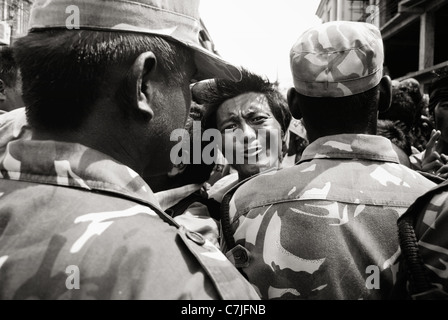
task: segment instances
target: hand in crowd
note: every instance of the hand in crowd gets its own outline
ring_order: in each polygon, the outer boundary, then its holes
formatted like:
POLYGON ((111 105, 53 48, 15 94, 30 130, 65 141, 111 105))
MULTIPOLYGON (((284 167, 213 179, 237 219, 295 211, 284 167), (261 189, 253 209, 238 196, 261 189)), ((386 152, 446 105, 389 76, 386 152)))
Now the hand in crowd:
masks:
POLYGON ((445 179, 448 177, 448 156, 442 153, 436 151, 437 142, 440 137, 441 133, 439 130, 432 130, 431 136, 426 148, 425 153, 422 160, 422 171, 437 175, 438 176, 445 179))

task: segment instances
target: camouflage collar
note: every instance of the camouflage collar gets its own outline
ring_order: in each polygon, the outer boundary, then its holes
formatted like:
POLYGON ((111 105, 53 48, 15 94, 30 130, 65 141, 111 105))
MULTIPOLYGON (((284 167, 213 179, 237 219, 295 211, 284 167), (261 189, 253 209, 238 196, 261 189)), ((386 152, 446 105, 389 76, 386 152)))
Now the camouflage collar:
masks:
POLYGON ((79 144, 63 142, 27 140, 17 140, 9 143, 3 156, 0 160, 0 178, 55 185, 91 190, 110 192, 144 200, 159 207, 159 203, 148 185, 135 171, 102 153, 79 144))
POLYGON ((155 197, 156 197, 163 211, 171 207, 177 203, 191 194, 201 189, 202 184, 190 184, 179 187, 166 190, 155 193, 155 197))
POLYGON ((343 134, 339 135, 335 135, 322 137, 313 142, 305 149, 299 162, 299 163, 313 159, 325 158, 330 159, 358 159, 379 161, 388 162, 399 163, 399 159, 397 154, 394 150, 390 140, 381 136, 361 134, 343 134))

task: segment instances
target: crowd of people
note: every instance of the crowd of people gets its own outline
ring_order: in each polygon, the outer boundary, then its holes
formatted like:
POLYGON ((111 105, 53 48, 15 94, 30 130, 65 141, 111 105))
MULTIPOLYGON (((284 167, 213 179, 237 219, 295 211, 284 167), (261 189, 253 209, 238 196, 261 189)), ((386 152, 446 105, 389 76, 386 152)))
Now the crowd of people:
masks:
POLYGON ((289 52, 294 85, 285 96, 265 76, 229 63, 200 45, 199 1, 139 0, 130 2, 102 1, 80 6, 82 18, 80 28, 64 28, 67 0, 49 0, 33 4, 28 34, 0 52, 0 95, 2 113, 0 117, 0 299, 187 299, 264 300, 271 299, 371 300, 448 299, 448 240, 447 236, 448 176, 448 77, 438 76, 426 94, 416 79, 394 81, 384 71, 384 49, 380 30, 366 22, 332 21, 310 28, 299 36, 289 52), (176 141, 173 132, 183 132, 176 141))

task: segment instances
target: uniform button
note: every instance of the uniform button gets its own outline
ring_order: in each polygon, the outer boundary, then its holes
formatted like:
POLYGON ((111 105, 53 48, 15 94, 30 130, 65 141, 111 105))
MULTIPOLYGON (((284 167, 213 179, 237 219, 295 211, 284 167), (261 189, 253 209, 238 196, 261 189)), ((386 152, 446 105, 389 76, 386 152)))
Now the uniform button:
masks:
POLYGON ((248 260, 248 256, 245 250, 239 249, 240 250, 236 250, 234 254, 235 261, 240 264, 243 264, 247 262, 248 260))
POLYGON ((187 237, 191 240, 199 245, 204 245, 206 241, 205 240, 199 233, 191 231, 187 231, 186 234, 187 237))

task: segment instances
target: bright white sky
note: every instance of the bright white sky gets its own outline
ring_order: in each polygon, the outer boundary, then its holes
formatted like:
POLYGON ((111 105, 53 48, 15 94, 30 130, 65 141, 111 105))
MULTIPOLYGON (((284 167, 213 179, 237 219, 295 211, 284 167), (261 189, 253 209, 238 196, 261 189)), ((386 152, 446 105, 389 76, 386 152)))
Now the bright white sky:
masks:
POLYGON ((201 0, 200 13, 218 52, 224 59, 237 65, 243 66, 254 72, 267 76, 273 82, 279 79, 280 87, 292 87, 292 80, 289 63, 289 51, 302 32, 314 25, 322 23, 315 13, 321 0, 201 0))

